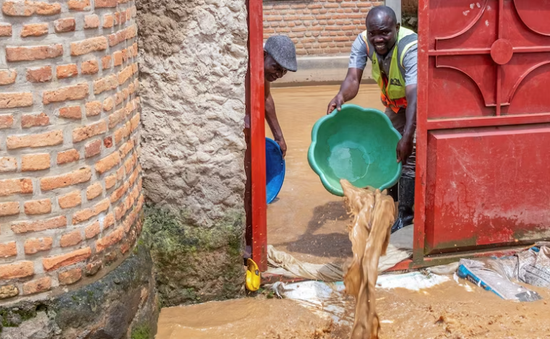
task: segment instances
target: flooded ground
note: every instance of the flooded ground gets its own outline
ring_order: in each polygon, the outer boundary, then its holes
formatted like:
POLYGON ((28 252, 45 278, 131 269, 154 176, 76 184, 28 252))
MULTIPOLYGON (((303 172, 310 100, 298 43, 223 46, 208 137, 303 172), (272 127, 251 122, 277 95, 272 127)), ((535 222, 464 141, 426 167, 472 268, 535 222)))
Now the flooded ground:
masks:
MULTIPOLYGON (((317 119, 325 113, 328 102, 339 91, 337 86, 274 88, 273 92, 278 114, 288 146, 286 180, 277 200, 268 207, 268 242, 277 248, 292 254, 302 260, 314 263, 341 262, 352 256, 351 247, 346 228, 349 221, 342 198, 331 195, 323 187, 318 177, 309 167, 307 159, 311 128, 317 119)), ((548 289, 536 289, 544 299, 533 303, 517 303, 503 300, 491 293, 472 285, 470 292, 452 280, 441 285, 418 292, 401 289, 385 290, 377 288, 377 310, 381 324, 380 338, 388 339, 501 338, 527 339, 550 338, 550 321, 548 317, 550 294, 548 289)), ((258 297, 181 307, 166 308, 161 310, 157 339, 216 338, 247 339, 251 338, 306 339, 349 338, 350 327, 336 325, 292 300, 266 299, 264 294, 258 297)), ((362 85, 361 90, 355 102, 362 106, 382 109, 375 86, 362 85)), ((345 316, 353 321, 355 303, 351 297, 341 296, 350 312, 345 316)))
MULTIPOLYGON (((303 261, 314 263, 341 262, 352 256, 351 247, 346 228, 349 221, 342 198, 331 194, 323 187, 319 178, 311 169, 307 160, 307 153, 311 140, 311 130, 316 121, 325 114, 329 102, 338 92, 340 86, 313 86, 303 87, 272 88, 277 114, 288 148, 286 158, 286 174, 284 184, 276 200, 267 207, 268 242, 276 248, 291 254, 303 261)), ((352 103, 365 107, 370 107, 383 110, 377 85, 363 84, 358 95, 352 103)), ((265 135, 271 136, 268 127, 265 135)))
MULTIPOLYGON (((503 300, 493 294, 469 284, 473 291, 469 292, 452 280, 441 285, 417 292, 401 289, 385 290, 377 289, 377 309, 381 324, 380 339, 439 339, 448 338, 459 339, 478 338, 501 339, 527 339, 550 338, 550 321, 548 317, 550 294, 547 289, 536 289, 545 300, 529 303, 517 303, 503 300)), ((347 339, 351 330, 350 326, 342 326, 318 315, 294 301, 258 297, 220 302, 216 302, 184 307, 175 307, 162 309, 159 321, 159 328, 156 339, 221 338, 249 339, 253 338, 304 339, 326 339, 330 338, 347 339)), ((352 297, 343 297, 347 302, 349 313, 347 319, 353 321, 353 313, 354 303, 352 297)))

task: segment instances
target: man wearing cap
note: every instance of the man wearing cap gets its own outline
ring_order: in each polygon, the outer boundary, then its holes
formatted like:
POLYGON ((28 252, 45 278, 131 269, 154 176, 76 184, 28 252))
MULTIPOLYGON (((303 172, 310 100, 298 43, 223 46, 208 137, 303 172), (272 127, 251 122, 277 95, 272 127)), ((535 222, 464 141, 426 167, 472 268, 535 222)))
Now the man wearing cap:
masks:
MULTIPOLYGON (((281 149, 284 158, 286 154, 287 146, 282 131, 277 118, 274 101, 270 89, 270 83, 282 78, 288 71, 297 72, 297 67, 296 52, 294 44, 291 39, 286 36, 279 35, 269 37, 264 45, 264 77, 265 99, 265 118, 267 121, 275 140, 281 149)), ((249 215, 251 189, 250 174, 250 164, 251 160, 250 147, 248 147, 245 157, 245 168, 247 176, 245 199, 245 208, 248 217, 249 215)), ((250 125, 249 116, 245 117, 245 136, 248 146, 250 142, 250 125)), ((247 218, 247 228, 251 227, 250 218, 247 218)), ((247 239, 247 245, 251 245, 251 239, 247 239)), ((251 236, 252 232, 247 229, 247 234, 251 236)))
POLYGON ((372 63, 372 77, 378 84, 381 90, 381 99, 386 108, 385 113, 390 119, 394 127, 402 136, 396 148, 397 161, 402 163, 402 174, 398 184, 389 189, 389 193, 394 199, 399 201, 398 217, 392 228, 392 233, 405 226, 411 225, 414 215, 413 209, 415 182, 415 144, 416 122, 417 84, 417 34, 408 29, 401 27, 396 18, 395 12, 387 6, 377 6, 370 10, 366 19, 366 26, 367 30, 359 34, 352 46, 348 71, 345 79, 341 86, 339 93, 332 99, 327 108, 327 115, 335 109, 340 110, 342 104, 352 99, 357 95, 364 69, 369 58, 372 63))
MULTIPOLYGON (((287 36, 279 35, 269 37, 264 45, 264 77, 265 99, 265 117, 273 135, 274 139, 280 147, 284 157, 286 154, 287 146, 280 126, 276 114, 274 101, 270 91, 270 83, 282 77, 289 71, 296 72, 297 68, 296 53, 294 43, 287 36)), ((245 126, 247 130, 251 127, 247 116, 245 122, 245 126)))

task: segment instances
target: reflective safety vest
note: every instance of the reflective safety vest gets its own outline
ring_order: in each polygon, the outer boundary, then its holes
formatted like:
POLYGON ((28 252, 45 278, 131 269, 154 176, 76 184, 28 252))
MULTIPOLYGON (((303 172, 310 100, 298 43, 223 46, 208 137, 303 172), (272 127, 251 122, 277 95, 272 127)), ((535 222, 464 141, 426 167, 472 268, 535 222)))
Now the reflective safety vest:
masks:
POLYGON ((389 53, 392 53, 389 74, 387 77, 382 75, 381 66, 379 63, 378 58, 373 45, 367 40, 367 31, 364 31, 361 35, 366 44, 367 54, 372 62, 372 77, 378 84, 381 90, 381 101, 385 106, 390 108, 397 114, 401 108, 407 108, 406 92, 404 76, 405 70, 403 64, 403 60, 406 53, 411 47, 418 43, 418 35, 413 31, 404 27, 400 27, 396 44, 389 53), (395 53, 396 49, 395 46, 397 46, 397 53, 395 53))

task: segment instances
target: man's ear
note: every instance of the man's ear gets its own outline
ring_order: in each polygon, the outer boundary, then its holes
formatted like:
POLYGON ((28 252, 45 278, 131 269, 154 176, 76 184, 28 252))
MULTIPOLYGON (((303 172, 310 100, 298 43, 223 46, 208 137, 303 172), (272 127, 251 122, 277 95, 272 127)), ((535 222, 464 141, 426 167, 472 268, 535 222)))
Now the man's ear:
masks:
POLYGON ((396 25, 396 29, 398 32, 401 26, 400 23, 397 23, 396 25))

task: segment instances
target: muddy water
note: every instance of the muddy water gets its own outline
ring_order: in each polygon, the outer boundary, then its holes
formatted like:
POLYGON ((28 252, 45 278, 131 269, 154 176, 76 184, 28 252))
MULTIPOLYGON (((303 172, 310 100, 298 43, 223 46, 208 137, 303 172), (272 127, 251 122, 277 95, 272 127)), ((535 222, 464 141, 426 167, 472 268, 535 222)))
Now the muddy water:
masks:
MULTIPOLYGON (((311 141, 311 130, 315 122, 326 113, 326 106, 338 91, 339 86, 313 86, 307 87, 273 88, 272 91, 278 116, 288 147, 286 159, 286 173, 284 185, 275 202, 268 206, 268 242, 278 249, 289 253, 301 260, 314 263, 343 262, 352 255, 351 246, 346 229, 349 219, 341 198, 328 193, 323 187, 319 178, 310 168, 307 159, 307 151, 311 141)), ((365 107, 383 109, 379 96, 379 89, 374 85, 363 84, 358 95, 352 103, 365 107)), ((269 128, 266 128, 266 135, 270 136, 269 128)))
POLYGON ((380 256, 385 254, 389 243, 391 226, 395 219, 395 205, 393 199, 383 191, 371 189, 362 189, 354 187, 346 180, 340 180, 344 193, 344 199, 347 209, 353 216, 353 220, 349 228, 349 237, 352 244, 353 258, 344 276, 344 281, 347 293, 354 296, 356 300, 354 323, 351 336, 352 339, 377 339, 380 328, 379 318, 376 312, 376 297, 375 288, 378 275, 378 265, 380 256))
POLYGON ((305 338, 328 338, 328 334, 333 331, 332 323, 314 314, 309 310, 289 300, 258 299, 248 298, 219 302, 214 302, 184 307, 174 307, 162 309, 158 325, 159 329, 156 339, 202 339, 225 338, 245 339, 266 338, 305 338))
MULTIPOLYGON (((402 289, 386 290, 378 289, 376 295, 376 307, 381 324, 380 339, 442 339, 446 338, 459 339, 481 338, 490 339, 527 339, 550 338, 550 321, 548 317, 550 296, 549 289, 536 289, 545 300, 529 303, 518 303, 502 300, 495 295, 469 284, 473 291, 469 292, 454 281, 450 281, 438 286, 417 292, 402 289)), ((334 325, 291 300, 285 300, 258 298, 248 298, 221 302, 214 302, 191 306, 166 308, 161 311, 156 339, 190 339, 219 338, 244 339, 260 338, 297 339, 349 339, 351 328, 334 325)), ((350 299, 348 313, 353 320, 355 303, 350 299)))

